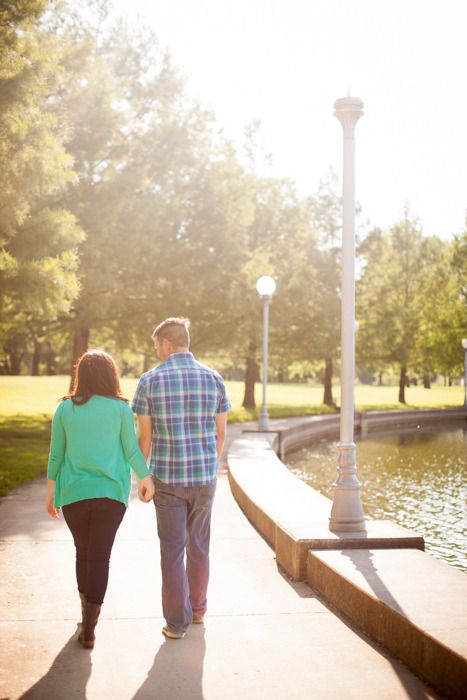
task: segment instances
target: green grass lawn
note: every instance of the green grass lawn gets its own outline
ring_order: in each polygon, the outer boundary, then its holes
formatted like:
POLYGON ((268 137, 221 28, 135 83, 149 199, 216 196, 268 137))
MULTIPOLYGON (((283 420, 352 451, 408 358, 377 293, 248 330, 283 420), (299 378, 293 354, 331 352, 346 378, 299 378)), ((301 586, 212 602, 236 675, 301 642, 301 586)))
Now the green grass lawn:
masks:
MULTIPOLYGON (((50 433, 50 419, 60 399, 68 390, 69 378, 65 376, 39 377, 20 376, 16 377, 0 376, 0 496, 5 495, 13 488, 45 471, 50 433)), ((380 387, 361 385, 355 387, 356 409, 361 410, 458 406, 463 404, 464 392, 462 387, 444 387, 436 385, 429 390, 418 387, 409 387, 406 392, 407 405, 397 404, 398 387, 380 387)), ((268 411, 271 418, 307 415, 331 411, 322 405, 323 391, 322 386, 297 384, 270 384, 268 388, 268 411)), ((229 415, 229 423, 257 418, 258 411, 247 411, 241 407, 243 396, 243 382, 226 382, 233 408, 229 415)), ((121 381, 124 392, 131 400, 137 384, 137 379, 126 378, 121 381)), ((260 407, 262 396, 262 384, 256 384, 256 403, 260 407)), ((334 387, 334 399, 339 404, 339 386, 334 387)))
MULTIPOLYGON (((36 416, 41 415, 48 416, 52 415, 60 399, 68 390, 69 378, 63 375, 50 377, 8 376, 0 376, 0 417, 20 415, 36 416)), ((429 391, 419 386, 409 387, 406 391, 407 404, 403 406, 397 402, 398 394, 398 386, 378 386, 356 385, 355 390, 356 410, 368 410, 396 408, 443 407, 463 405, 464 397, 463 386, 445 387, 435 384, 429 391)), ((323 386, 304 384, 269 384, 268 388, 267 401, 272 413, 279 410, 283 412, 289 409, 296 415, 300 415, 300 411, 319 412, 323 410, 322 402, 323 394, 323 386)), ((226 382, 229 395, 232 402, 234 415, 240 411, 243 397, 243 382, 237 381, 226 382)), ((123 390, 131 400, 137 384, 137 379, 123 378, 122 383, 123 390)), ((256 384, 256 402, 260 406, 262 394, 261 383, 256 384)), ((339 385, 333 389, 335 399, 339 404, 339 385)))
POLYGON ((50 433, 50 416, 16 416, 0 417, 0 496, 5 496, 15 487, 34 478, 46 470, 50 433))

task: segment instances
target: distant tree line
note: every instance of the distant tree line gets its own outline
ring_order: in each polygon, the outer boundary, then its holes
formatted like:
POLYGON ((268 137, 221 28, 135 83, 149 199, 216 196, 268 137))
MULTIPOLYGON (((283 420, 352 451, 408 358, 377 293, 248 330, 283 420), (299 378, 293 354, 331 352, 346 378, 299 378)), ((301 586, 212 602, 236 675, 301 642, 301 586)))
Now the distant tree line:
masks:
MULTIPOLYGON (((114 19, 105 1, 20 0, 0 3, 0 254, 0 373, 8 374, 68 371, 88 346, 106 346, 121 357, 141 355, 147 368, 153 360, 148 335, 155 322, 168 315, 186 315, 192 319, 196 354, 220 354, 228 365, 245 367, 245 406, 254 403, 252 388, 257 377, 261 336, 261 307, 254 284, 260 274, 272 274, 279 287, 273 301, 270 344, 271 359, 279 375, 287 376, 292 363, 304 363, 318 370, 324 386, 323 402, 332 405, 332 377, 340 349, 341 204, 335 176, 327 177, 313 196, 300 197, 291 181, 259 175, 261 154, 254 124, 245 130, 244 153, 238 154, 211 115, 189 96, 182 76, 149 29, 114 19)), ((421 226, 407 214, 388 231, 372 230, 358 244, 360 278, 357 291, 358 363, 368 376, 377 377, 391 367, 400 373, 400 401, 410 372, 425 378, 426 383, 439 372, 453 379, 461 376, 463 363, 461 339, 467 336, 467 227, 449 242, 422 235, 421 226)))

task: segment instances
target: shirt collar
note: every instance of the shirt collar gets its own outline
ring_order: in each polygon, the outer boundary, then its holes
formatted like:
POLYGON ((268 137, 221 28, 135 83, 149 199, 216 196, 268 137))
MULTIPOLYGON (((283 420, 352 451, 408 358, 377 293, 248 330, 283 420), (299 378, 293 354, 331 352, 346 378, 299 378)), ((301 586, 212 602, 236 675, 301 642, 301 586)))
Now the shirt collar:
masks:
POLYGON ((163 364, 172 363, 170 364, 177 363, 182 363, 191 362, 195 359, 191 352, 177 352, 171 354, 164 362, 163 364))

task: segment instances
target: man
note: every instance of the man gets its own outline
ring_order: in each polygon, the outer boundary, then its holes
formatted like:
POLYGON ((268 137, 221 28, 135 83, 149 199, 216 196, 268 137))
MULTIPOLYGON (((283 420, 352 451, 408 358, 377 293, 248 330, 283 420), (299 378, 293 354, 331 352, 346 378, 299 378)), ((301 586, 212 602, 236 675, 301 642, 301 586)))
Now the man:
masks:
POLYGON ((190 622, 203 623, 207 605, 207 590, 209 574, 209 551, 211 510, 215 492, 218 463, 225 439, 227 410, 231 407, 222 377, 215 371, 196 361, 190 350, 189 321, 184 318, 168 318, 157 326, 152 335, 156 352, 163 363, 141 376, 132 406, 139 419, 141 450, 147 459, 151 451, 150 471, 154 475, 156 494, 154 498, 161 554, 163 612, 166 622, 161 632, 169 639, 182 639, 190 622))

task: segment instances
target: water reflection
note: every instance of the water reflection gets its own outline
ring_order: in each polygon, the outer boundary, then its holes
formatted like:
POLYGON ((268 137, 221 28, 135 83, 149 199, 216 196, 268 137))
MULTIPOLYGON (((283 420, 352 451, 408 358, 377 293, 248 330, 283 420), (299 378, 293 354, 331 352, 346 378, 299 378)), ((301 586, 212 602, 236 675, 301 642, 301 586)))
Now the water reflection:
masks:
MULTIPOLYGON (((366 516, 375 519, 390 519, 424 536, 427 551, 462 570, 467 571, 466 543, 467 527, 466 499, 467 493, 467 427, 463 424, 433 431, 426 430, 373 433, 357 441, 358 478, 362 485, 361 497, 366 516)), ((287 457, 288 467, 297 475, 326 496, 332 498, 332 485, 335 479, 337 466, 337 442, 332 443, 322 440, 287 457)))

